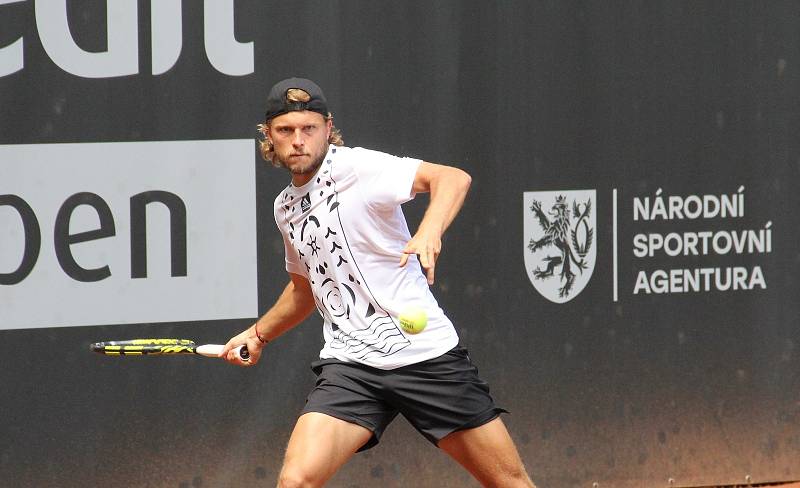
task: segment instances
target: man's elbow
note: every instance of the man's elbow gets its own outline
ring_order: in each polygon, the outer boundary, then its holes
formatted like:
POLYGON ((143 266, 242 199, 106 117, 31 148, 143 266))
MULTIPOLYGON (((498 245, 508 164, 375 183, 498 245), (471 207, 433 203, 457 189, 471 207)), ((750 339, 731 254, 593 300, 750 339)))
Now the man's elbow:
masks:
POLYGON ((463 170, 459 168, 455 168, 457 173, 458 181, 460 186, 465 193, 470 187, 472 182, 472 178, 470 174, 463 170))

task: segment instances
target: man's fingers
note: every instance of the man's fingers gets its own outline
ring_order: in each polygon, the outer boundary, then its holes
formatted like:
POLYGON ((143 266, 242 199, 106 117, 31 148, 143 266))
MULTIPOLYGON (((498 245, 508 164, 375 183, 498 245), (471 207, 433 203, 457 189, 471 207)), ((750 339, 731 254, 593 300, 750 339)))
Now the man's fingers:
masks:
POLYGON ((233 364, 238 364, 239 359, 237 354, 235 348, 230 348, 226 353, 225 358, 227 361, 233 364))
POLYGON ((432 250, 430 246, 426 246, 420 250, 417 254, 419 256, 420 264, 426 269, 432 264, 431 259, 432 255, 432 250))
POLYGON ((244 345, 247 349, 249 356, 242 358, 239 353, 241 352, 239 348, 235 348, 232 352, 236 364, 247 367, 255 366, 259 361, 263 351, 263 344, 260 343, 259 340, 252 337, 248 337, 244 345))
POLYGON ((434 284, 434 273, 435 263, 439 254, 439 250, 437 246, 429 245, 421 249, 411 245, 409 245, 401 252, 403 253, 400 260, 400 266, 402 267, 406 265, 410 255, 417 255, 419 262, 425 273, 429 285, 434 284))
POLYGON ((218 356, 220 358, 231 364, 242 366, 253 366, 258 362, 263 344, 254 336, 252 327, 247 330, 232 338, 224 345, 218 356), (244 361, 240 355, 241 346, 245 346, 250 354, 249 358, 244 361))
POLYGON ((219 358, 223 358, 223 359, 227 358, 228 354, 232 347, 230 341, 224 345, 223 348, 218 355, 219 358))
MULTIPOLYGON (((241 358, 239 354, 239 348, 238 346, 228 352, 226 358, 227 361, 233 364, 245 367, 252 366, 257 362, 258 358, 256 354, 251 354, 247 360, 241 358)), ((249 346, 247 351, 255 350, 249 346)))
MULTIPOLYGON (((219 357, 229 363, 236 365, 244 366, 251 365, 247 362, 242 360, 239 355, 239 347, 243 344, 237 344, 232 340, 225 345, 220 353, 218 357, 219 357)), ((247 350, 253 350, 249 345, 247 350)))
POLYGON ((428 284, 431 285, 434 283, 435 268, 436 254, 432 249, 428 249, 428 254, 426 259, 427 265, 425 266, 428 284))

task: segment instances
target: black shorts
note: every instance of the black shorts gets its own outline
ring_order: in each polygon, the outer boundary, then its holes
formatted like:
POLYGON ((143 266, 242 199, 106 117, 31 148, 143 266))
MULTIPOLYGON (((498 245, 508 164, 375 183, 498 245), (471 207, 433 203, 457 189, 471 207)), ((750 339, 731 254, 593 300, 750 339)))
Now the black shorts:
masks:
POLYGON ((489 386, 478 377, 478 370, 471 362, 466 348, 458 346, 439 357, 393 370, 382 370, 359 364, 330 359, 312 362, 312 369, 318 377, 315 388, 310 393, 302 413, 319 412, 365 427, 373 433, 372 437, 359 451, 368 449, 377 444, 386 427, 400 413, 426 438, 434 444, 452 432, 480 426, 496 418, 507 410, 497 407, 489 393, 489 386))

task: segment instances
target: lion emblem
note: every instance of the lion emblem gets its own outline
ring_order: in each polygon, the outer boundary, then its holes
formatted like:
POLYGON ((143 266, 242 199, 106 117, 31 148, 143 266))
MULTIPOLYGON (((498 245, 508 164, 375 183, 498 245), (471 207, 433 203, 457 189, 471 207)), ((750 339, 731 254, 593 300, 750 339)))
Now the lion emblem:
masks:
MULTIPOLYGON (((540 199, 531 197, 528 209, 533 215, 533 221, 537 223, 541 233, 530 232, 526 249, 536 257, 533 268, 528 271, 535 286, 537 281, 556 281, 558 301, 567 301, 575 289, 576 279, 585 273, 589 267, 589 263, 595 255, 594 248, 594 233, 592 213, 592 198, 572 198, 571 207, 565 194, 557 194, 549 210, 545 210, 540 199)), ((588 280, 588 275, 583 284, 588 280)))

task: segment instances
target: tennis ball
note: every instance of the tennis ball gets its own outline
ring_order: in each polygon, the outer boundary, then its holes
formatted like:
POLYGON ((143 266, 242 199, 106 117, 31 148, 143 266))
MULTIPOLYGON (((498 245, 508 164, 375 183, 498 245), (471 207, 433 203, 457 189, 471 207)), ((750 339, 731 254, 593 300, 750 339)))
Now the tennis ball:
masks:
POLYGON ((424 309, 417 307, 408 307, 398 316, 399 322, 402 329, 406 332, 412 334, 417 334, 423 331, 427 324, 427 314, 424 309))

